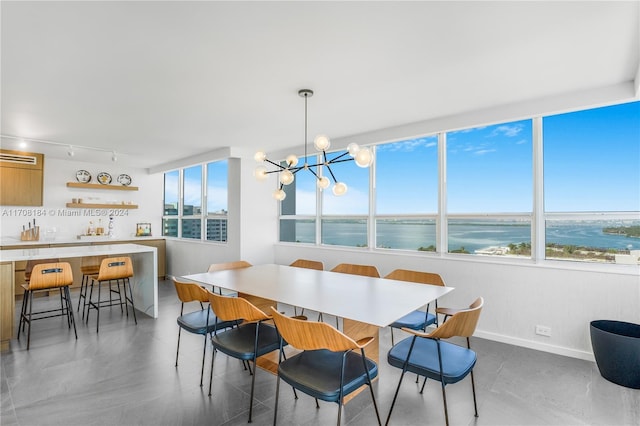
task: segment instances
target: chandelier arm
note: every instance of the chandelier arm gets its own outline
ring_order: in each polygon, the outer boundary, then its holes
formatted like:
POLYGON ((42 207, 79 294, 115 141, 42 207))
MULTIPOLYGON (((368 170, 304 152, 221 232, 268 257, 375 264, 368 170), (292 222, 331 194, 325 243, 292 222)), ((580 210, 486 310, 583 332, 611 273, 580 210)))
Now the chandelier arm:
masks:
POLYGON ((287 169, 287 167, 285 167, 266 158, 263 160, 283 170, 287 169))
POLYGON ((338 182, 336 178, 329 165, 327 163, 326 167, 330 174, 333 179, 334 183, 337 183, 338 182))
POLYGON ((318 180, 320 180, 320 176, 310 168, 307 170, 312 173, 318 180))
MULTIPOLYGON (((348 150, 347 152, 345 152, 331 160, 330 159, 329 163, 337 162, 335 161, 349 154, 348 150)), ((346 160, 341 160, 344 161, 346 160)), ((351 159, 353 159, 352 157, 351 159)))
POLYGON ((354 158, 348 158, 339 160, 336 158, 331 160, 326 164, 332 164, 339 163, 343 162, 354 161, 354 158))

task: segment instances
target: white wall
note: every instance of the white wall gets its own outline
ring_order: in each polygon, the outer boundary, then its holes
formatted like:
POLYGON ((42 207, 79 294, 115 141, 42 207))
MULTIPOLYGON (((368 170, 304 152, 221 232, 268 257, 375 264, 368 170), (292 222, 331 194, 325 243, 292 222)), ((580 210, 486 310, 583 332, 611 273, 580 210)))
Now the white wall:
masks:
POLYGON ((45 157, 44 165, 44 190, 42 207, 0 206, 0 237, 5 241, 12 238, 19 240, 22 227, 35 218, 41 230, 41 240, 44 239, 44 230, 56 228, 56 240, 75 239, 77 235, 85 233, 90 220, 97 224, 100 218, 107 229, 109 209, 102 210, 69 208, 64 206, 75 198, 83 198, 85 203, 130 202, 138 205, 139 209, 119 209, 117 205, 113 206, 115 233, 118 238, 134 237, 137 223, 152 223, 152 233, 156 236, 161 235, 161 217, 163 202, 163 174, 149 175, 146 170, 122 166, 117 163, 99 164, 64 160, 45 157), (66 182, 76 182, 75 174, 80 168, 89 171, 93 177, 92 182, 96 182, 96 175, 101 172, 108 172, 113 178, 113 185, 119 174, 128 174, 132 179, 131 185, 139 187, 139 191, 122 191, 98 189, 88 189, 70 188, 66 186, 66 182))
POLYGON ((476 334, 480 337, 579 358, 593 360, 589 334, 589 322, 596 319, 609 319, 640 323, 640 269, 634 265, 575 265, 571 262, 554 262, 543 265, 504 262, 499 263, 466 255, 444 258, 437 255, 419 254, 414 255, 351 249, 323 248, 290 244, 277 244, 275 248, 275 263, 288 264, 299 257, 323 261, 327 270, 342 262, 376 265, 383 276, 397 268, 436 272, 441 274, 447 285, 456 289, 444 297, 439 306, 464 307, 480 296, 484 297, 485 303, 476 334), (545 337, 534 334, 536 324, 552 327, 551 337, 545 337))

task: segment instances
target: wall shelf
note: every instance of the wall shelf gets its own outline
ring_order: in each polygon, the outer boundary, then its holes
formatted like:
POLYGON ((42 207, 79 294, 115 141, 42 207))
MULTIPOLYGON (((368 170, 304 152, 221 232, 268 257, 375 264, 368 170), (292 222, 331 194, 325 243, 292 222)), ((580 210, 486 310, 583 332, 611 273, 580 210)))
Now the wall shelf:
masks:
POLYGON ((139 205, 129 204, 100 204, 78 203, 66 203, 66 208, 88 208, 107 209, 111 209, 115 210, 122 209, 137 209, 139 205))
POLYGON ((138 191, 138 187, 134 186, 114 185, 108 185, 87 183, 75 182, 67 182, 66 186, 74 188, 95 189, 117 190, 128 191, 138 191))

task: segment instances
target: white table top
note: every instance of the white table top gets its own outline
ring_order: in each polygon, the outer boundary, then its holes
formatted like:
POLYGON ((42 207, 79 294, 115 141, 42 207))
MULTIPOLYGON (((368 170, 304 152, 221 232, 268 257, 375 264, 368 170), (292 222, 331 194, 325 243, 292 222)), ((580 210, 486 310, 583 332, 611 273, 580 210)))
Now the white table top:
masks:
POLYGON ((188 275, 183 278, 206 285, 217 286, 234 291, 274 300, 283 303, 383 327, 387 326, 403 316, 450 292, 453 288, 386 279, 369 277, 271 264, 267 264, 238 269, 188 275))
POLYGON ((145 246, 134 244, 112 244, 108 245, 89 245, 66 247, 36 248, 30 248, 7 250, 0 250, 0 261, 6 262, 13 261, 31 260, 53 258, 70 258, 90 256, 108 256, 122 254, 128 254, 152 252, 156 250, 156 247, 145 246))

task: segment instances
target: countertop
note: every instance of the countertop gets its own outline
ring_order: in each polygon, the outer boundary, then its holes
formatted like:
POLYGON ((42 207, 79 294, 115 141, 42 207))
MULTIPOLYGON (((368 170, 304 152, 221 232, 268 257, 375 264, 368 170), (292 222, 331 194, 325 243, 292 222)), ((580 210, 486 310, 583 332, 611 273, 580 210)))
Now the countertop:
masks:
POLYGON ((81 240, 76 237, 61 237, 50 240, 42 239, 38 241, 22 241, 18 238, 14 237, 4 237, 0 238, 0 247, 10 246, 13 247, 17 246, 22 247, 26 247, 36 245, 45 245, 80 244, 84 243, 88 245, 94 242, 112 242, 116 243, 123 242, 131 242, 149 240, 153 240, 166 239, 163 237, 157 237, 151 236, 137 237, 133 236, 129 237, 124 237, 110 238, 107 236, 84 236, 81 240))

